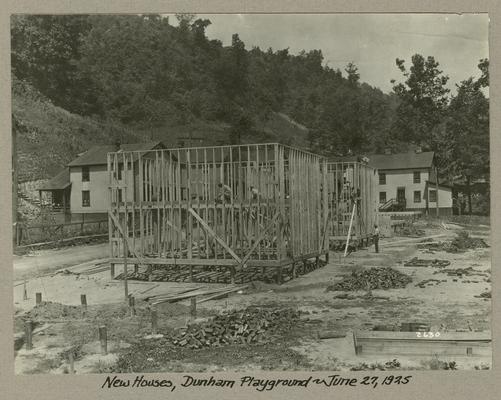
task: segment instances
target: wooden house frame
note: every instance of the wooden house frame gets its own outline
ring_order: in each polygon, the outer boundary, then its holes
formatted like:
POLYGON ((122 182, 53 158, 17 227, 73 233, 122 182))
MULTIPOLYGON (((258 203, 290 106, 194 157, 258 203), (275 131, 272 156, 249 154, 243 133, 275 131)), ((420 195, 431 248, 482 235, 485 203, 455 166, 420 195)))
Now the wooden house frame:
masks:
POLYGON ((108 153, 109 195, 109 223, 110 261, 113 270, 116 263, 152 266, 182 266, 190 269, 194 266, 210 266, 227 267, 231 273, 250 267, 272 268, 281 273, 282 268, 295 268, 296 264, 312 258, 328 257, 328 216, 326 182, 326 160, 320 156, 301 150, 273 143, 267 144, 167 149, 144 151, 124 151, 108 153))
POLYGON ((350 241, 358 245, 367 245, 371 240, 374 226, 377 222, 377 208, 376 187, 377 171, 366 164, 356 161, 347 162, 328 162, 327 167, 327 186, 330 221, 330 241, 342 245, 346 242, 347 236, 350 235, 350 241), (350 221, 352 226, 350 231, 350 221))

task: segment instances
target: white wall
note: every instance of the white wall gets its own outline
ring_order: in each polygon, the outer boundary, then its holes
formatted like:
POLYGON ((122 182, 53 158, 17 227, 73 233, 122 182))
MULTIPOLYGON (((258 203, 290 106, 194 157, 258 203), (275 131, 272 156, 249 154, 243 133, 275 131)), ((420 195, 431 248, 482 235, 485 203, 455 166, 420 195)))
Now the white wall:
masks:
POLYGON ((381 169, 378 173, 386 173, 386 184, 384 185, 379 184, 379 176, 377 179, 376 198, 379 203, 379 192, 386 192, 386 199, 388 200, 397 197, 397 187, 405 187, 406 203, 406 208, 426 208, 425 192, 426 182, 429 178, 429 170, 424 168, 422 169, 407 169, 386 171, 381 169), (418 190, 421 192, 421 202, 417 203, 414 202, 414 191, 418 190), (421 179, 419 183, 413 183, 414 172, 419 170, 421 179))
MULTIPOLYGON (((439 186, 438 198, 439 208, 451 208, 453 204, 452 197, 452 189, 439 186)), ((429 202, 429 209, 436 208, 436 202, 429 202)), ((429 185, 428 191, 435 190, 436 190, 435 185, 429 185)))
POLYGON ((70 170, 71 192, 70 203, 70 209, 71 213, 94 213, 101 212, 106 213, 108 210, 108 204, 109 192, 108 194, 109 181, 107 169, 107 165, 99 165, 97 166, 89 166, 89 172, 90 178, 88 182, 82 182, 82 167, 71 167, 70 170), (82 207, 82 190, 90 190, 90 207, 82 207))

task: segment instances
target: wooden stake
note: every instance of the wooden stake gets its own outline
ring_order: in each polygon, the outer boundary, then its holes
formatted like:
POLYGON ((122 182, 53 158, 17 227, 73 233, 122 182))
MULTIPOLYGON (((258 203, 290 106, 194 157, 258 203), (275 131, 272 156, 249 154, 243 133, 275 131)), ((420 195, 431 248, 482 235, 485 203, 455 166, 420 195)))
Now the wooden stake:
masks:
POLYGON ((32 350, 33 348, 32 339, 32 335, 33 323, 31 320, 27 320, 25 324, 25 339, 26 347, 25 345, 26 350, 32 350))
POLYGON ((101 353, 104 355, 108 354, 107 353, 107 330, 106 326, 101 326, 98 328, 99 332, 99 337, 101 348, 101 353))
POLYGON ((124 296, 126 302, 128 299, 128 273, 127 256, 128 250, 126 238, 124 235, 123 245, 124 243, 124 256, 123 260, 124 264, 123 268, 124 282, 124 296))
POLYGON ((193 319, 196 318, 196 312, 197 314, 196 305, 196 296, 192 297, 191 298, 191 303, 190 314, 193 319))
POLYGON ((135 304, 135 299, 131 294, 129 297, 129 308, 131 317, 136 315, 135 304))
POLYGON ((69 372, 70 374, 74 374, 75 373, 74 366, 74 356, 73 351, 70 351, 69 355, 68 353, 69 363, 69 372))
POLYGON ((23 289, 23 299, 24 301, 28 300, 27 292, 26 283, 26 279, 24 280, 23 289))
POLYGON ((151 316, 152 332, 152 334, 157 334, 158 326, 158 319, 157 310, 154 308, 152 308, 150 312, 151 316))
POLYGON ((36 305, 40 305, 42 301, 42 293, 38 292, 36 294, 36 305))
POLYGON ((110 271, 111 279, 114 279, 115 275, 115 265, 114 263, 110 263, 110 271))
POLYGON ((86 294, 81 294, 80 299, 81 297, 81 304, 84 309, 87 309, 87 303, 86 294))

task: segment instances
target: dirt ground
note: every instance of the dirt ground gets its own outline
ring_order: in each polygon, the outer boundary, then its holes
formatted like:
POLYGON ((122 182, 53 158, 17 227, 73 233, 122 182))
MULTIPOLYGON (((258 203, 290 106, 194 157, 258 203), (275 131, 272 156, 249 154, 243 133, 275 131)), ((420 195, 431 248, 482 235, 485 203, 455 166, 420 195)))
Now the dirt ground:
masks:
MULTIPOLYGON (((136 301, 136 315, 132 317, 125 304, 123 282, 111 280, 108 270, 89 275, 78 274, 106 255, 106 249, 101 245, 45 252, 37 257, 22 256, 16 259, 14 265, 17 277, 25 276, 28 299, 23 301, 24 284, 17 280, 14 288, 15 324, 17 336, 22 336, 24 319, 32 319, 44 330, 33 336, 33 350, 26 350, 21 340, 16 344, 16 373, 69 373, 68 351, 74 354, 75 373, 172 371, 177 372, 276 370, 432 369, 437 369, 449 362, 456 362, 456 369, 485 369, 491 366, 491 358, 469 357, 449 359, 445 357, 388 355, 375 356, 355 355, 352 332, 356 330, 371 330, 377 325, 399 325, 404 322, 422 321, 430 324, 432 332, 490 330, 491 298, 474 297, 491 290, 490 273, 490 248, 480 248, 459 253, 418 249, 417 243, 423 238, 394 237, 380 240, 380 254, 375 254, 373 247, 356 251, 345 258, 339 253, 331 252, 330 262, 323 267, 280 285, 255 282, 241 293, 235 293, 224 299, 208 301, 198 305, 197 323, 220 313, 258 305, 264 307, 290 307, 301 311, 301 318, 295 327, 256 344, 235 344, 214 348, 191 349, 175 347, 168 340, 169 334, 190 324, 189 301, 161 304, 158 309, 159 335, 151 336, 148 302, 136 301), (327 291, 327 287, 353 272, 380 266, 391 267, 410 276, 413 281, 404 288, 372 291, 369 299, 365 290, 352 291, 349 298, 337 298, 343 292, 327 291), (448 276, 442 269, 434 267, 405 267, 404 262, 413 258, 450 260, 451 264, 446 269, 473 268, 473 276, 448 276), (108 330, 108 355, 101 355, 97 332, 100 325, 106 325, 108 330), (318 339, 318 331, 333 330, 346 333, 346 338, 318 339), (77 265, 69 269, 72 273, 46 274, 57 267, 77 265), (46 303, 34 308, 36 292, 41 292, 46 303), (85 312, 80 305, 80 294, 86 294, 88 306, 85 312), (428 278, 440 281, 423 287, 415 286, 428 278), (395 358, 397 363, 384 365, 395 358)), ((433 242, 455 238, 455 232, 466 229, 475 237, 481 237, 490 245, 490 227, 485 225, 438 224, 421 221, 417 224, 433 242)), ((136 296, 159 294, 195 287, 219 286, 208 284, 129 281, 129 292, 136 296)))

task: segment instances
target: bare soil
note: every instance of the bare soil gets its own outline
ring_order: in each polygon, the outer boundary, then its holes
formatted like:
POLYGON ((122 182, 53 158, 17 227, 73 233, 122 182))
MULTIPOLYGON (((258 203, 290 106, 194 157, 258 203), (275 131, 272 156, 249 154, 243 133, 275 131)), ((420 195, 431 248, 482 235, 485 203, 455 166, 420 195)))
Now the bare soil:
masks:
MULTIPOLYGON (((213 348, 189 349, 170 345, 168 335, 190 323, 189 300, 172 304, 166 303, 158 306, 159 335, 152 336, 148 302, 136 300, 136 315, 132 317, 125 303, 123 283, 111 279, 108 270, 88 276, 74 274, 38 275, 36 257, 16 259, 17 270, 29 277, 27 284, 28 300, 23 300, 23 284, 14 287, 16 332, 22 332, 25 320, 32 319, 40 325, 49 324, 49 328, 33 337, 34 350, 27 351, 23 346, 16 351, 16 373, 65 373, 69 371, 68 351, 74 353, 74 368, 76 373, 122 372, 159 372, 279 370, 430 369, 481 369, 490 368, 491 360, 474 357, 455 358, 413 357, 399 355, 355 356, 351 331, 360 329, 371 330, 377 325, 399 325, 404 322, 421 321, 431 325, 431 331, 479 330, 490 331, 491 300, 487 297, 477 297, 491 291, 490 272, 490 248, 471 249, 460 253, 450 253, 416 248, 421 238, 394 237, 380 240, 380 254, 374 254, 374 248, 359 250, 346 257, 332 251, 329 263, 324 267, 280 285, 256 282, 241 294, 236 293, 225 299, 208 301, 197 306, 197 319, 202 321, 225 310, 241 310, 249 306, 278 307, 291 307, 303 312, 297 325, 264 343, 229 345, 213 348), (390 267, 412 278, 412 282, 401 288, 350 291, 348 297, 338 296, 343 292, 325 290, 355 272, 367 270, 373 267, 390 267), (451 264, 445 268, 431 267, 404 267, 404 262, 413 258, 449 260, 451 264), (108 355, 101 355, 97 332, 100 324, 108 328, 108 355), (318 339, 318 331, 333 330, 347 333, 346 337, 337 339, 318 339), (34 308, 34 292, 43 292, 44 303, 34 308), (84 292, 87 296, 89 306, 85 312, 80 305, 80 295, 84 292), (469 269, 470 273, 459 276, 447 274, 447 270, 469 269)), ((53 252, 54 262, 50 264, 51 250, 41 254, 40 263, 46 271, 62 265, 72 265, 107 255, 93 246, 82 246, 53 252)), ((129 281, 129 290, 139 300, 147 289, 149 294, 161 294, 191 287, 207 287, 207 284, 129 281)), ((426 231, 426 237, 441 235, 437 241, 451 240, 465 227, 455 224, 442 225, 423 220, 417 227, 426 231)), ((470 224, 466 230, 490 244, 489 228, 470 224)))

